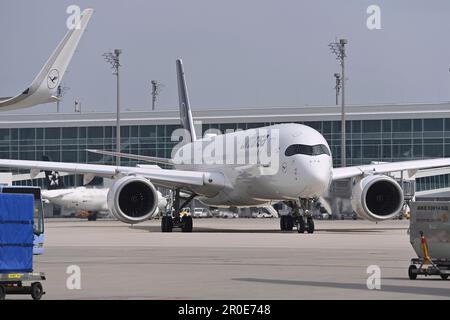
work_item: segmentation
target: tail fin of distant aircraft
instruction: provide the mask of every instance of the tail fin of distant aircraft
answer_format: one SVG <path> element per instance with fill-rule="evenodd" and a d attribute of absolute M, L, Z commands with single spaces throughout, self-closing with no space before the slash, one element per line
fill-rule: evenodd
<path fill-rule="evenodd" d="M 82 12 L 78 26 L 68 31 L 30 86 L 20 94 L 14 97 L 0 101 L 0 110 L 10 110 L 28 107 L 40 104 L 54 102 L 58 100 L 57 95 L 57 91 L 66 70 L 74 54 L 80 40 L 84 32 L 93 13 L 93 9 L 87 9 Z"/>
<path fill-rule="evenodd" d="M 181 58 L 176 61 L 177 72 L 178 92 L 179 98 L 180 118 L 183 128 L 189 132 L 191 137 L 192 142 L 196 140 L 196 135 L 193 120 L 192 114 L 190 106 L 187 87 L 186 85 L 184 71 L 182 62 Z"/>
<path fill-rule="evenodd" d="M 64 189 L 64 184 L 62 179 L 58 171 L 45 171 L 45 185 L 47 189 L 48 190 Z M 42 160 L 45 161 L 51 161 L 51 160 L 47 155 L 43 155 Z"/>

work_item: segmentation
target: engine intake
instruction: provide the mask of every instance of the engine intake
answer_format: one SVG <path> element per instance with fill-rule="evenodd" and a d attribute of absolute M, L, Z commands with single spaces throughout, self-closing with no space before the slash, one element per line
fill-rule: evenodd
<path fill-rule="evenodd" d="M 107 198 L 108 206 L 114 216 L 119 220 L 125 223 L 134 224 L 145 221 L 151 218 L 158 209 L 158 192 L 152 183 L 147 179 L 143 177 L 128 176 L 118 179 L 112 186 L 108 192 Z"/>
<path fill-rule="evenodd" d="M 404 202 L 403 190 L 395 180 L 387 176 L 382 176 L 375 175 L 371 176 L 367 176 L 356 183 L 352 191 L 352 206 L 354 211 L 362 218 L 373 221 L 379 221 L 391 219 L 400 213 Z"/>

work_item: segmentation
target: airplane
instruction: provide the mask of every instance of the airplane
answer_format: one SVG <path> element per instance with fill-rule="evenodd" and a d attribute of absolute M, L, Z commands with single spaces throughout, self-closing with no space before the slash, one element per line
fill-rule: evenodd
<path fill-rule="evenodd" d="M 73 188 L 64 188 L 64 183 L 58 171 L 53 170 L 51 171 L 45 171 L 45 178 L 47 190 L 42 190 L 41 193 L 43 199 L 62 207 L 75 210 L 83 215 L 86 215 L 89 221 L 95 221 L 100 212 L 110 212 L 109 208 L 107 204 L 107 197 L 109 189 L 105 188 L 85 187 L 85 186 Z M 167 205 L 167 200 L 158 190 L 157 192 L 158 200 L 157 209 L 149 219 L 156 217 L 160 212 L 164 212 Z M 45 155 L 43 157 L 43 161 L 50 161 L 49 157 Z M 128 223 L 133 224 L 133 221 L 128 221 Z"/>
<path fill-rule="evenodd" d="M 325 138 L 317 131 L 309 126 L 293 123 L 278 124 L 265 127 L 215 135 L 206 135 L 201 139 L 197 139 L 190 106 L 182 61 L 178 59 L 176 63 L 181 124 L 187 133 L 185 143 L 175 150 L 171 159 L 97 150 L 91 152 L 162 164 L 174 167 L 165 169 L 157 167 L 133 167 L 108 165 L 0 159 L 0 167 L 26 169 L 36 174 L 41 170 L 55 170 L 76 174 L 82 174 L 86 177 L 97 176 L 116 179 L 107 194 L 108 207 L 116 218 L 125 223 L 145 221 L 155 213 L 158 201 L 157 186 L 173 189 L 173 210 L 168 210 L 161 220 L 161 232 L 170 232 L 175 228 L 181 228 L 183 232 L 192 232 L 193 222 L 189 215 L 180 215 L 180 209 L 185 207 L 194 197 L 210 207 L 255 207 L 282 201 L 291 207 L 290 215 L 280 217 L 280 230 L 291 232 L 295 224 L 299 233 L 314 233 L 314 222 L 311 215 L 312 205 L 329 189 L 331 181 L 352 178 L 352 208 L 359 216 L 371 221 L 380 221 L 391 219 L 400 213 L 404 202 L 403 191 L 398 182 L 388 175 L 393 172 L 407 171 L 414 172 L 421 169 L 450 166 L 450 158 L 407 161 L 333 168 L 330 148 Z M 264 146 L 279 144 L 273 151 L 269 162 L 264 161 L 249 164 L 238 162 L 210 162 L 208 157 L 202 161 L 195 161 L 197 157 L 207 154 L 212 145 L 223 145 L 229 139 L 240 139 L 245 141 L 234 155 L 235 159 L 247 158 L 253 151 L 259 155 Z M 220 160 L 229 155 L 219 147 L 214 152 L 214 157 Z M 191 194 L 181 205 L 180 193 Z"/>
<path fill-rule="evenodd" d="M 93 13 L 93 9 L 86 9 L 81 13 L 79 28 L 76 27 L 68 31 L 30 86 L 21 93 L 13 97 L 0 98 L 0 111 L 4 111 L 13 110 L 30 107 L 41 104 L 56 102 L 60 99 L 57 92 L 67 68 L 73 56 L 81 38 Z"/>

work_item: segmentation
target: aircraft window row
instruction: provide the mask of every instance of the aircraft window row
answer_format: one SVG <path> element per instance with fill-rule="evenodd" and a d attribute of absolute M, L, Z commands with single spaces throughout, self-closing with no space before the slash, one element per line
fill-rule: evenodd
<path fill-rule="evenodd" d="M 329 150 L 325 145 L 321 144 L 312 146 L 299 144 L 295 144 L 290 146 L 286 149 L 285 154 L 287 156 L 292 156 L 297 154 L 301 154 L 313 156 L 324 154 L 328 155 L 329 156 L 331 155 Z"/>

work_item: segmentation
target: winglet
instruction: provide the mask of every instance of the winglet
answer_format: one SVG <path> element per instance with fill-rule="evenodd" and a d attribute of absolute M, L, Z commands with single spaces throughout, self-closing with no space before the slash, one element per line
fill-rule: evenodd
<path fill-rule="evenodd" d="M 81 38 L 93 13 L 93 9 L 87 9 L 82 12 L 78 26 L 68 31 L 30 86 L 20 94 L 15 97 L 6 100 L 0 101 L 0 110 L 10 110 L 28 107 L 44 103 L 55 102 L 56 92 L 59 85 L 75 52 Z"/>
<path fill-rule="evenodd" d="M 188 131 L 191 137 L 192 142 L 196 140 L 196 135 L 189 101 L 188 92 L 186 84 L 183 66 L 182 60 L 179 59 L 176 61 L 177 73 L 178 91 L 179 99 L 180 117 L 181 123 L 184 129 Z"/>

